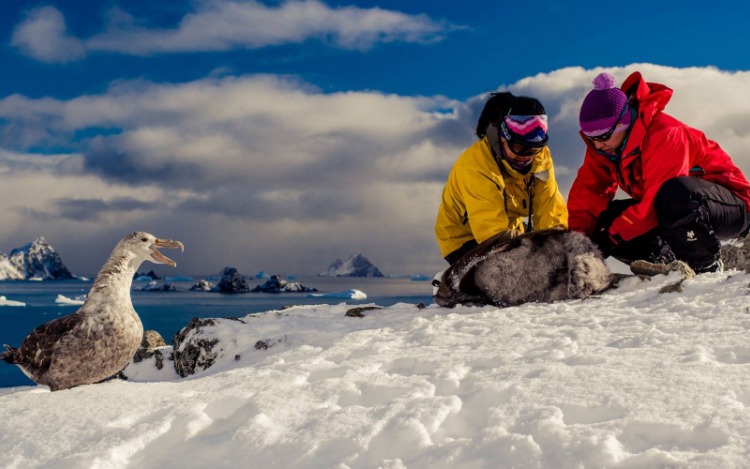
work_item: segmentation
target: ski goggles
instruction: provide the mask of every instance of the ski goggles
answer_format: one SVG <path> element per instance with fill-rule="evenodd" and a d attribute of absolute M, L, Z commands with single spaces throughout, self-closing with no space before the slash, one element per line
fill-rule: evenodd
<path fill-rule="evenodd" d="M 544 147 L 530 147 L 520 143 L 508 141 L 508 146 L 512 152 L 514 154 L 521 157 L 535 156 L 541 153 Z"/>

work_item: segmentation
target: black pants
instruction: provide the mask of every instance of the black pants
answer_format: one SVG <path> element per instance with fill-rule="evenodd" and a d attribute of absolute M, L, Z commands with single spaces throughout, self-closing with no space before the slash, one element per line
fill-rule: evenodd
<path fill-rule="evenodd" d="M 720 239 L 727 239 L 746 234 L 750 225 L 750 216 L 743 201 L 723 186 L 694 177 L 685 176 L 671 179 L 662 184 L 656 196 L 654 206 L 658 221 L 658 227 L 638 237 L 620 244 L 611 252 L 612 256 L 627 263 L 641 258 L 653 262 L 670 261 L 670 249 L 674 258 L 687 262 L 696 272 L 709 271 L 720 257 Z M 612 201 L 600 217 L 599 227 L 607 230 L 616 217 L 637 201 L 630 199 Z"/>

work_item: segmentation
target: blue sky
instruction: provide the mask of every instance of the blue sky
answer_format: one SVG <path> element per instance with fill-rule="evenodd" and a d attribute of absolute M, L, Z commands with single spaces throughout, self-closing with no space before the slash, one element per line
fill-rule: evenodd
<path fill-rule="evenodd" d="M 569 2 L 319 1 L 258 2 L 221 0 L 153 2 L 39 1 L 2 0 L 0 12 L 0 211 L 5 214 L 0 235 L 0 251 L 6 251 L 45 235 L 75 273 L 93 275 L 118 238 L 138 229 L 184 241 L 188 249 L 180 266 L 189 274 L 212 273 L 231 263 L 242 271 L 320 272 L 334 259 L 361 251 L 386 273 L 431 273 L 443 266 L 431 231 L 441 189 L 453 161 L 473 140 L 472 129 L 486 92 L 503 88 L 541 98 L 551 116 L 551 147 L 564 196 L 582 159 L 582 145 L 576 133 L 577 108 L 599 70 L 609 70 L 620 81 L 637 69 L 677 89 L 670 110 L 735 152 L 738 165 L 749 165 L 744 124 L 750 114 L 743 104 L 750 95 L 746 62 L 750 40 L 746 19 L 750 6 L 735 0 L 690 8 L 679 2 L 594 3 L 574 0 Z M 733 128 L 720 124 L 731 116 Z"/>
<path fill-rule="evenodd" d="M 187 51 L 141 54 L 91 52 L 82 59 L 50 64 L 29 57 L 11 45 L 14 30 L 37 9 L 52 6 L 62 14 L 69 34 L 83 40 L 104 32 L 108 16 L 116 9 L 131 16 L 134 22 L 150 29 L 176 29 L 187 15 L 204 12 L 212 2 L 185 1 L 149 2 L 139 0 L 127 2 L 78 0 L 64 1 L 37 1 L 3 0 L 0 27 L 3 32 L 2 62 L 6 71 L 0 77 L 0 96 L 19 93 L 29 96 L 73 97 L 85 93 L 103 92 L 113 80 L 141 78 L 161 82 L 182 82 L 198 79 L 218 70 L 234 74 L 263 73 L 296 75 L 326 91 L 369 89 L 408 95 L 442 95 L 461 100 L 532 75 L 570 66 L 616 66 L 645 62 L 681 67 L 714 65 L 726 71 L 744 68 L 750 35 L 742 20 L 750 11 L 747 2 L 737 1 L 703 3 L 699 9 L 677 1 L 596 4 L 590 1 L 542 2 L 532 5 L 525 2 L 466 1 L 459 4 L 449 1 L 379 1 L 325 2 L 330 9 L 357 7 L 365 11 L 378 8 L 403 14 L 432 24 L 435 28 L 412 41 L 375 42 L 359 48 L 346 48 L 312 36 L 300 42 L 250 47 L 242 44 L 205 52 Z M 279 8 L 280 2 L 265 2 L 270 9 Z"/>

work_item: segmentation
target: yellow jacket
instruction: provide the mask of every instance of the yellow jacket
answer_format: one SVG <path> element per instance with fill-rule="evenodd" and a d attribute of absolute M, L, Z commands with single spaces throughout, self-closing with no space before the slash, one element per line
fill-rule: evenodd
<path fill-rule="evenodd" d="M 466 149 L 454 165 L 444 189 L 435 227 L 435 233 L 443 258 L 473 239 L 479 243 L 499 233 L 511 229 L 524 232 L 524 218 L 528 217 L 530 206 L 532 211 L 533 231 L 559 226 L 567 227 L 568 215 L 566 204 L 557 186 L 551 155 L 547 147 L 538 155 L 534 157 L 530 171 L 525 175 L 515 171 L 504 159 L 498 166 L 486 137 Z"/>

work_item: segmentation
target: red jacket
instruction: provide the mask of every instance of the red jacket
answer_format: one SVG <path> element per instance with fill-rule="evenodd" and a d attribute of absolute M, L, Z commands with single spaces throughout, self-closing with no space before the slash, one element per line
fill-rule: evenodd
<path fill-rule="evenodd" d="M 667 180 L 676 177 L 689 175 L 692 167 L 701 167 L 703 173 L 700 177 L 725 187 L 742 199 L 750 212 L 750 185 L 740 170 L 716 142 L 707 139 L 703 133 L 662 112 L 672 95 L 672 90 L 664 85 L 645 82 L 639 72 L 635 72 L 626 79 L 621 88 L 631 98 L 630 103 L 637 111 L 637 116 L 632 126 L 620 159 L 616 164 L 596 151 L 589 140 L 581 134 L 587 145 L 584 161 L 570 190 L 568 204 L 570 229 L 591 235 L 597 226 L 598 217 L 614 197 L 618 187 L 638 202 L 624 211 L 611 225 L 610 234 L 614 239 L 630 240 L 649 231 L 657 226 L 657 219 L 652 205 L 659 187 Z"/>

